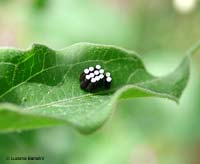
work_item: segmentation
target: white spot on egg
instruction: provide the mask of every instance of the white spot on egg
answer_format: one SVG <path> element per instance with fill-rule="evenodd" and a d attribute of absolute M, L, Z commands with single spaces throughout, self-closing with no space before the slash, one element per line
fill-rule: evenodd
<path fill-rule="evenodd" d="M 96 69 L 101 69 L 101 66 L 100 65 L 96 65 Z"/>
<path fill-rule="evenodd" d="M 91 72 L 94 71 L 94 67 L 89 67 L 89 71 Z"/>
<path fill-rule="evenodd" d="M 111 82 L 112 80 L 112 78 L 111 77 L 107 77 L 106 80 L 107 82 Z"/>
<path fill-rule="evenodd" d="M 89 72 L 89 69 L 85 69 L 84 72 L 86 74 L 90 73 Z"/>
<path fill-rule="evenodd" d="M 95 83 L 96 81 L 95 77 L 94 79 L 93 77 L 91 80 L 91 83 Z"/>

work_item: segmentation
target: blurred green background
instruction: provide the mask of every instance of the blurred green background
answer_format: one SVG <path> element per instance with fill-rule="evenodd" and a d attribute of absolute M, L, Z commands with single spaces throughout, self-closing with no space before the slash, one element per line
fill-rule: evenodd
<path fill-rule="evenodd" d="M 142 0 L 27 0 L 0 0 L 0 46 L 12 46 L 20 48 L 26 48 L 35 42 L 45 44 L 55 49 L 63 48 L 77 42 L 88 42 L 117 45 L 140 53 L 146 65 L 150 72 L 156 75 L 163 75 L 173 70 L 185 54 L 185 53 L 196 41 L 200 39 L 200 2 L 197 0 L 152 0 L 148 1 Z M 199 99 L 200 95 L 200 55 L 195 55 L 192 61 L 191 79 L 188 86 L 184 92 L 179 105 L 165 99 L 147 98 L 132 99 L 118 102 L 116 110 L 112 117 L 103 128 L 91 135 L 81 135 L 70 127 L 62 126 L 29 131 L 5 134 L 0 134 L 0 163 L 28 163 L 28 161 L 6 161 L 5 157 L 10 155 L 23 156 L 29 155 L 36 156 L 44 156 L 46 160 L 37 163 L 56 164 L 161 164 L 200 164 L 200 103 Z"/>

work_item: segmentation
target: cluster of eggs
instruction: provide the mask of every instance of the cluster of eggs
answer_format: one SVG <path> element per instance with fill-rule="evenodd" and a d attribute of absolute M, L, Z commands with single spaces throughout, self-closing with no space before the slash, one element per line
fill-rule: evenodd
<path fill-rule="evenodd" d="M 91 92 L 95 91 L 101 88 L 104 88 L 109 89 L 111 85 L 112 80 L 110 72 L 106 72 L 105 74 L 104 68 L 103 70 L 100 65 L 96 65 L 95 67 L 92 66 L 88 68 L 84 69 L 80 76 L 80 88 L 86 91 Z"/>

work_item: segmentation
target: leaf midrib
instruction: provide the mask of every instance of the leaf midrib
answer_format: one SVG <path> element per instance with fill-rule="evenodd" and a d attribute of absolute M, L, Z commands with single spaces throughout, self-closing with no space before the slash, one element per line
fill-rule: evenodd
<path fill-rule="evenodd" d="M 52 105 L 61 103 L 70 101 L 75 100 L 76 100 L 87 97 L 94 95 L 98 95 L 96 94 L 88 93 L 90 94 L 87 94 L 83 95 L 70 98 L 60 100 L 51 102 L 49 103 L 37 105 L 29 107 L 26 107 L 27 110 L 30 110 L 36 108 L 48 107 Z M 122 87 L 123 90 L 123 87 L 127 87 L 134 88 L 141 90 L 142 90 L 148 93 L 160 95 L 158 96 L 162 97 L 167 97 L 176 101 L 177 101 L 177 98 L 174 96 L 167 94 L 166 94 L 159 92 L 156 91 L 156 92 L 152 90 L 142 87 L 138 85 L 140 83 L 137 83 L 137 85 L 133 84 L 129 85 L 131 84 L 127 84 Z M 105 93 L 109 93 L 116 92 L 114 91 L 121 89 L 119 88 L 115 88 L 113 89 L 108 92 L 101 92 L 101 94 Z"/>

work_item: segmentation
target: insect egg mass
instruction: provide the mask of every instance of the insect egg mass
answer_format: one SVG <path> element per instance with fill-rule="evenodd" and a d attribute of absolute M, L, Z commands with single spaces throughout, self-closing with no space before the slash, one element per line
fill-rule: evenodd
<path fill-rule="evenodd" d="M 108 89 L 111 87 L 112 80 L 111 75 L 111 73 L 109 72 L 103 73 L 105 72 L 103 68 L 99 64 L 94 67 L 92 66 L 88 67 L 90 68 L 85 68 L 81 74 L 80 77 L 80 88 L 86 91 L 90 92 L 94 92 L 99 90 Z"/>

